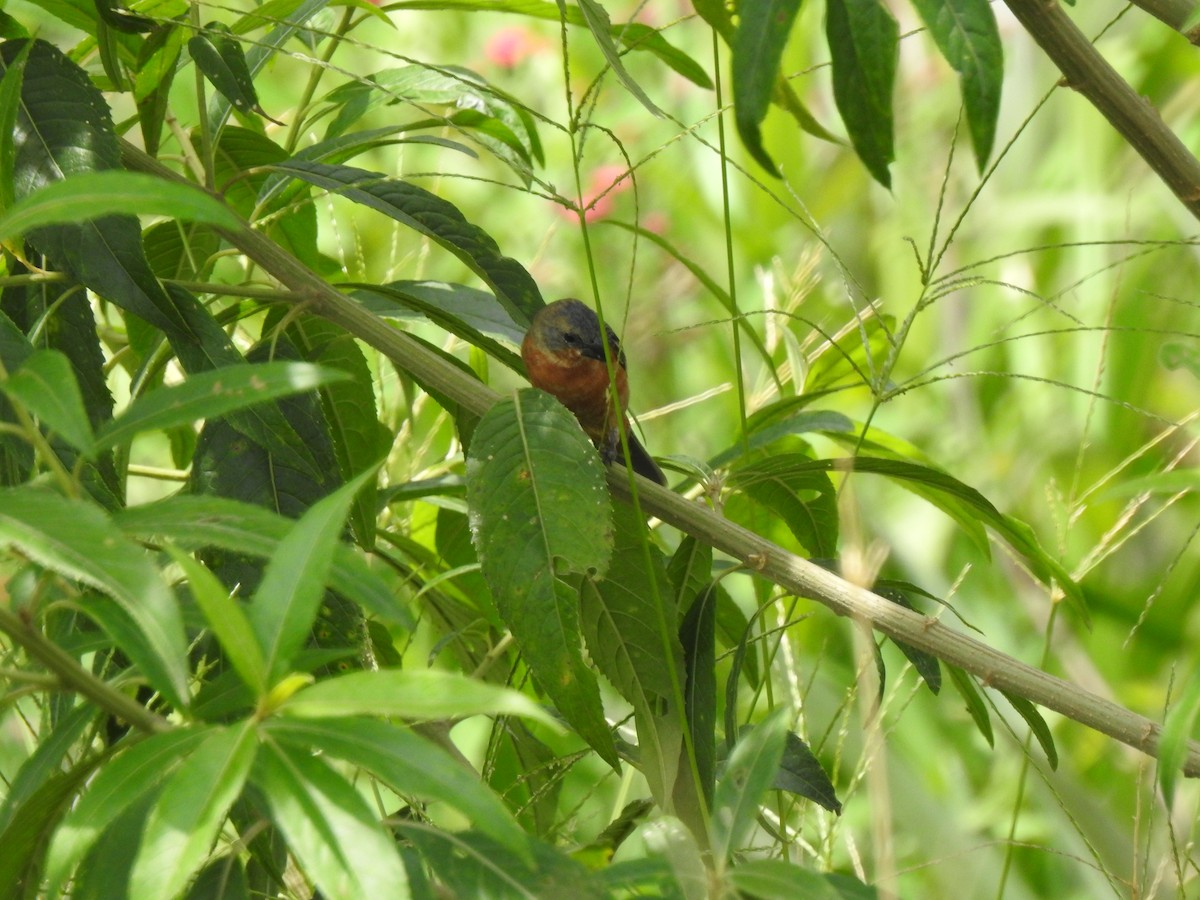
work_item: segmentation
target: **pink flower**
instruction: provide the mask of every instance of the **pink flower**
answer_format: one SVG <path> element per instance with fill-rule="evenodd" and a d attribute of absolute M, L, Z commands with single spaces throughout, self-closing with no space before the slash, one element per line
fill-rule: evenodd
<path fill-rule="evenodd" d="M 582 207 L 586 210 L 585 217 L 589 223 L 610 215 L 615 207 L 615 198 L 617 194 L 632 188 L 633 184 L 628 171 L 622 164 L 607 164 L 599 167 L 592 172 L 588 186 L 582 198 Z"/>
<path fill-rule="evenodd" d="M 527 58 L 542 48 L 543 42 L 528 30 L 518 26 L 507 26 L 493 33 L 488 39 L 485 45 L 485 57 L 492 63 L 506 69 L 513 69 Z"/>

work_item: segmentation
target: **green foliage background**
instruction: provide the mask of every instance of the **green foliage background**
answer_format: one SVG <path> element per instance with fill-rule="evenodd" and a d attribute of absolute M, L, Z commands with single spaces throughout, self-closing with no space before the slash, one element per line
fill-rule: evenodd
<path fill-rule="evenodd" d="M 199 295 L 238 353 L 267 367 L 204 373 L 110 296 L 18 325 L 33 344 L 95 319 L 110 410 L 52 356 L 5 362 L 5 460 L 0 773 L 8 796 L 0 810 L 3 888 L 33 897 L 70 884 L 77 895 L 252 896 L 373 896 L 451 894 L 694 896 L 739 890 L 750 896 L 1185 897 L 1195 892 L 1196 789 L 1147 757 L 1058 715 L 1015 706 L 964 674 L 869 634 L 661 527 L 650 540 L 619 500 L 613 528 L 567 531 L 553 516 L 605 517 L 599 463 L 563 412 L 526 393 L 485 417 L 304 309 L 222 234 L 149 211 L 145 183 L 96 184 L 98 211 L 143 213 L 143 239 L 160 280 Z M 674 51 L 620 50 L 585 26 L 599 7 L 532 3 L 421 0 L 323 7 L 253 75 L 253 97 L 232 73 L 299 3 L 231 8 L 176 2 L 134 4 L 181 53 L 151 157 L 220 193 L 256 230 L 393 326 L 420 338 L 508 398 L 524 384 L 513 351 L 536 300 L 572 296 L 599 307 L 623 339 L 643 441 L 697 500 L 798 554 L 837 562 L 844 577 L 978 633 L 986 643 L 1159 721 L 1175 709 L 1169 750 L 1188 736 L 1197 688 L 1195 411 L 1198 404 L 1195 219 L 1059 74 L 1002 6 L 993 7 L 1004 69 L 985 53 L 973 78 L 960 79 L 963 47 L 937 30 L 950 10 L 992 21 L 985 3 L 788 3 L 608 5 L 611 22 L 649 25 Z M 143 34 L 101 25 L 90 3 L 9 5 L 3 24 L 60 48 L 103 92 L 119 134 L 143 148 L 154 79 Z M 1070 15 L 1189 146 L 1196 146 L 1196 47 L 1140 10 L 1093 4 Z M 29 223 L 12 224 L 14 160 L 3 150 L 7 315 L 16 290 L 67 309 L 70 282 L 30 278 Z M 524 464 L 553 487 L 522 510 L 548 548 L 530 569 L 503 571 L 516 540 L 496 503 Z M 404 195 L 337 196 L 335 173 L 302 158 L 319 141 L 369 133 L 341 163 L 391 178 Z M 53 539 L 84 549 L 119 541 L 130 569 L 71 567 Z M 160 201 L 183 220 L 228 227 L 220 206 L 164 188 Z M 837 799 L 777 780 L 802 754 L 813 751 Z M 684 738 L 679 701 L 686 689 L 712 701 Z M 1037 534 L 1035 551 L 997 527 L 984 502 Z M 857 456 L 908 464 L 913 477 L 828 462 Z M 714 599 L 715 621 L 681 621 L 697 597 Z M 45 222 L 79 220 L 83 188 Z M 262 505 L 299 525 L 254 509 L 218 506 L 212 494 Z M 94 440 L 114 469 L 76 463 Z M 78 680 L 49 655 L 48 645 L 81 664 Z M 506 458 L 515 421 L 533 437 Z M 470 224 L 451 239 L 446 202 Z M 268 459 L 242 479 L 243 452 Z M 215 147 L 222 104 L 237 107 Z M 160 872 L 148 847 L 182 863 Z M 1047 584 L 1052 560 L 1071 577 Z M 165 410 L 130 405 L 160 395 Z"/>

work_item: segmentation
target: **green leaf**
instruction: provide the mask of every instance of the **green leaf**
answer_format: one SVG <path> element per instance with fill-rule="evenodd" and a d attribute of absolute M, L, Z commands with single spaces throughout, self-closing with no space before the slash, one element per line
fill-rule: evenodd
<path fill-rule="evenodd" d="M 216 418 L 275 398 L 312 390 L 348 378 L 344 373 L 306 363 L 281 361 L 268 363 L 232 365 L 191 375 L 183 383 L 158 388 L 135 399 L 125 411 L 110 421 L 96 436 L 96 450 L 106 449 L 127 441 L 140 432 L 163 430 L 190 424 L 200 419 Z"/>
<path fill-rule="evenodd" d="M 62 353 L 52 350 L 38 350 L 26 359 L 19 368 L 0 384 L 0 390 L 21 404 L 38 418 L 44 427 L 57 433 L 74 448 L 91 456 L 92 431 L 78 383 L 70 362 Z"/>
<path fill-rule="evenodd" d="M 11 59 L 0 82 L 0 209 L 8 209 L 14 203 L 14 190 L 15 137 L 26 61 L 34 43 L 26 40 L 15 57 Z"/>
<path fill-rule="evenodd" d="M 187 44 L 189 53 L 197 67 L 222 96 L 226 98 L 234 108 L 244 113 L 261 110 L 252 77 L 243 54 L 241 42 L 230 36 L 227 28 L 219 23 L 208 23 L 205 31 L 191 38 Z"/>
<path fill-rule="evenodd" d="M 324 387 L 319 394 L 329 427 L 332 445 L 342 479 L 347 480 L 388 454 L 394 438 L 392 431 L 380 422 L 377 415 L 373 373 L 359 344 L 354 337 L 326 320 L 313 316 L 302 316 L 293 320 L 286 333 L 303 357 L 341 375 L 341 379 Z M 378 492 L 375 482 L 368 482 L 355 498 L 350 520 L 358 544 L 366 550 L 374 548 L 376 521 L 379 509 Z M 280 318 L 289 314 L 280 306 Z"/>
<path fill-rule="evenodd" d="M 971 675 L 957 667 L 947 664 L 946 667 L 951 677 L 952 682 L 965 702 L 967 710 L 975 724 L 977 728 L 990 746 L 994 746 L 994 738 L 988 709 Z"/>
<path fill-rule="evenodd" d="M 745 845 L 755 824 L 763 797 L 774 782 L 785 750 L 790 712 L 786 707 L 777 707 L 765 719 L 743 734 L 731 752 L 725 770 L 716 787 L 711 822 L 714 858 L 726 860 Z"/>
<path fill-rule="evenodd" d="M 10 243 L 33 230 L 47 226 L 91 221 L 115 214 L 140 215 L 158 215 L 232 228 L 238 227 L 239 219 L 219 201 L 197 188 L 144 174 L 118 171 L 96 171 L 71 175 L 51 183 L 13 204 L 0 215 L 0 242 Z"/>
<path fill-rule="evenodd" d="M 110 825 L 127 809 L 156 789 L 171 773 L 213 730 L 209 728 L 176 730 L 151 737 L 134 744 L 103 765 L 84 794 L 56 831 L 47 855 L 45 874 L 49 896 L 58 896 L 66 879 Z"/>
<path fill-rule="evenodd" d="M 182 894 L 188 882 L 204 863 L 233 803 L 240 794 L 259 745 L 253 722 L 246 722 L 211 732 L 168 779 L 150 812 L 134 864 L 130 884 L 130 896 L 174 898 Z"/>
<path fill-rule="evenodd" d="M 1027 699 L 1007 692 L 1001 691 L 1008 701 L 1027 723 L 1046 756 L 1052 771 L 1058 768 L 1058 757 L 1052 734 L 1047 724 L 1035 705 Z"/>
<path fill-rule="evenodd" d="M 814 801 L 829 811 L 840 814 L 842 806 L 838 800 L 832 782 L 819 761 L 805 742 L 793 732 L 789 731 L 786 736 L 785 746 L 779 768 L 772 785 L 775 789 L 783 790 Z"/>
<path fill-rule="evenodd" d="M 544 303 L 536 283 L 520 263 L 502 255 L 496 242 L 483 230 L 469 222 L 453 204 L 417 186 L 376 173 L 344 166 L 333 166 L 294 159 L 272 167 L 276 171 L 337 193 L 388 216 L 432 240 L 459 259 L 483 280 L 518 323 L 526 324 Z"/>
<path fill-rule="evenodd" d="M 577 593 L 556 576 L 560 571 L 603 573 L 612 552 L 610 500 L 599 458 L 574 417 L 551 396 L 531 388 L 493 406 L 475 428 L 467 460 L 467 488 L 473 533 L 482 568 L 500 612 L 533 675 L 571 725 L 613 766 L 617 765 L 616 749 L 603 714 L 597 683 L 580 650 L 581 628 Z"/>
<path fill-rule="evenodd" d="M 893 642 L 911 663 L 933 693 L 939 693 L 941 685 L 941 672 L 938 658 L 905 642 L 892 638 Z M 903 582 L 879 580 L 870 589 L 878 595 L 910 610 L 918 611 L 906 591 Z"/>
<path fill-rule="evenodd" d="M 168 539 L 190 549 L 213 547 L 265 559 L 272 556 L 283 539 L 295 525 L 294 521 L 262 507 L 221 497 L 179 495 L 153 503 L 127 509 L 115 514 L 116 524 L 130 536 L 145 540 Z M 410 612 L 395 596 L 392 586 L 373 571 L 359 553 L 349 546 L 338 544 L 327 582 L 334 590 L 386 621 L 398 623 L 411 630 L 413 622 Z"/>
<path fill-rule="evenodd" d="M 826 32 L 831 55 L 834 97 L 855 149 L 863 163 L 879 183 L 890 189 L 890 174 L 888 167 L 894 159 L 893 90 L 898 57 L 899 28 L 895 20 L 880 0 L 827 0 Z"/>
<path fill-rule="evenodd" d="M 731 41 L 734 103 L 737 129 L 749 153 L 769 173 L 778 176 L 778 170 L 762 144 L 761 125 L 769 108 L 776 84 L 783 52 L 800 5 L 800 0 L 744 0 L 738 5 L 739 23 Z"/>
<path fill-rule="evenodd" d="M 688 610 L 679 631 L 686 664 L 685 706 L 687 723 L 694 751 L 696 770 L 707 808 L 711 809 L 716 772 L 716 726 L 717 704 L 715 630 L 715 613 L 717 602 L 717 587 L 715 582 L 698 594 Z"/>
<path fill-rule="evenodd" d="M 188 581 L 192 596 L 218 640 L 230 662 L 244 683 L 253 689 L 259 689 L 267 683 L 267 669 L 261 648 L 243 608 L 211 572 L 201 563 L 169 543 L 166 549 L 183 571 Z"/>
<path fill-rule="evenodd" d="M 180 611 L 173 596 L 146 552 L 126 539 L 106 515 L 91 503 L 69 500 L 57 494 L 32 488 L 0 489 L 0 545 L 18 547 L 23 554 L 49 570 L 96 588 L 116 601 L 141 632 L 147 653 L 139 652 L 142 645 L 123 648 L 146 677 L 177 709 L 186 707 L 188 698 L 186 644 Z"/>
<path fill-rule="evenodd" d="M 367 480 L 375 478 L 375 468 L 363 473 L 311 507 L 280 542 L 266 568 L 264 576 L 249 607 L 248 617 L 263 650 L 268 682 L 254 686 L 262 692 L 288 673 L 293 657 L 306 641 L 319 608 L 326 578 L 351 504 L 355 495 Z"/>
<path fill-rule="evenodd" d="M 517 855 L 529 856 L 529 839 L 500 799 L 471 772 L 440 747 L 409 729 L 374 719 L 347 717 L 303 721 L 275 718 L 268 721 L 267 728 L 273 737 L 296 746 L 318 750 L 324 754 L 350 763 L 372 773 L 402 796 L 415 796 L 444 803 L 462 813 L 477 828 Z"/>
<path fill-rule="evenodd" d="M 1177 779 L 1188 755 L 1190 738 L 1196 721 L 1200 714 L 1200 668 L 1196 668 L 1190 675 L 1179 697 L 1175 699 L 1165 718 L 1159 743 L 1159 750 L 1157 776 L 1164 799 L 1169 808 L 1173 807 Z"/>
<path fill-rule="evenodd" d="M 557 729 L 558 722 L 530 698 L 514 690 L 490 684 L 456 673 L 427 669 L 411 670 L 383 670 L 354 672 L 321 681 L 293 694 L 280 708 L 280 713 L 305 718 L 325 718 L 342 715 L 377 715 L 419 719 L 440 719 L 482 715 L 515 715 L 534 719 Z"/>
<path fill-rule="evenodd" d="M 657 803 L 666 808 L 677 782 L 683 741 L 679 711 L 674 702 L 676 678 L 682 687 L 685 669 L 683 651 L 676 633 L 678 617 L 661 554 L 649 541 L 648 529 L 630 504 L 619 504 L 611 511 L 615 545 L 603 579 L 584 579 L 579 595 L 581 626 L 593 663 L 634 707 L 641 767 Z"/>
<path fill-rule="evenodd" d="M 1003 51 L 993 11 L 988 0 L 913 0 L 915 7 L 950 66 L 960 74 L 963 101 L 978 167 L 982 171 L 991 153 L 999 111 L 1003 73 Z"/>
<path fill-rule="evenodd" d="M 787 524 L 793 535 L 812 556 L 829 557 L 836 555 L 839 529 L 837 493 L 827 473 L 812 470 L 803 454 L 786 454 L 770 455 L 754 454 L 763 458 L 751 458 L 732 468 L 728 483 Z"/>
<path fill-rule="evenodd" d="M 579 8 L 604 58 L 627 90 L 654 116 L 662 118 L 664 114 L 649 98 L 624 67 L 611 34 L 613 27 L 607 11 L 597 0 L 577 0 Z"/>
<path fill-rule="evenodd" d="M 264 796 L 273 821 L 285 838 L 292 856 L 327 900 L 361 900 L 365 898 L 395 898 L 399 900 L 409 897 L 408 880 L 393 839 L 385 833 L 358 791 L 322 759 L 311 756 L 310 752 L 268 742 L 261 747 L 251 777 Z"/>
<path fill-rule="evenodd" d="M 840 900 L 843 896 L 826 878 L 824 874 L 813 872 L 780 859 L 752 859 L 741 863 L 729 870 L 726 877 L 729 884 L 738 891 L 761 900 L 792 900 L 801 896 L 807 900 Z"/>

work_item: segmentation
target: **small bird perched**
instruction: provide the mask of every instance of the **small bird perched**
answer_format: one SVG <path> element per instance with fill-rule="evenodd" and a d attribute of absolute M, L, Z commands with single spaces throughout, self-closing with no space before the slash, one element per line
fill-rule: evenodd
<path fill-rule="evenodd" d="M 611 328 L 605 326 L 610 356 L 614 364 L 614 377 L 621 409 L 614 411 L 599 319 L 591 309 L 577 299 L 562 299 L 549 304 L 537 312 L 523 341 L 521 352 L 531 384 L 555 397 L 575 415 L 586 433 L 599 449 L 606 464 L 615 460 L 623 462 L 618 429 L 623 427 L 627 436 L 631 461 L 635 472 L 662 485 L 667 484 L 665 475 L 633 434 L 625 415 L 629 394 L 625 357 L 618 338 Z"/>

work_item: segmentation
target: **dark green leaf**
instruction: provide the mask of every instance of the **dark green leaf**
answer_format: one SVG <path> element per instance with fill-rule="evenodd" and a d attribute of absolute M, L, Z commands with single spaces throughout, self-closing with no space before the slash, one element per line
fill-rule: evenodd
<path fill-rule="evenodd" d="M 1003 73 L 1003 51 L 993 11 L 988 0 L 914 0 L 914 5 L 950 66 L 960 74 L 963 101 L 978 167 L 982 171 L 991 153 L 999 111 Z"/>
<path fill-rule="evenodd" d="M 842 900 L 843 895 L 827 879 L 827 875 L 805 869 L 781 859 L 751 859 L 731 868 L 727 875 L 730 885 L 746 895 L 765 900 L 791 900 L 802 897 L 806 900 Z"/>
<path fill-rule="evenodd" d="M 1002 691 L 1004 696 L 1027 723 L 1042 749 L 1052 770 L 1058 768 L 1058 757 L 1053 737 L 1047 724 L 1034 704 L 1023 697 Z"/>
<path fill-rule="evenodd" d="M 126 410 L 108 423 L 96 436 L 96 449 L 105 449 L 130 440 L 139 432 L 164 430 L 203 419 L 214 418 L 279 397 L 308 391 L 346 378 L 345 373 L 304 363 L 281 361 L 270 363 L 232 365 L 192 375 L 180 384 L 158 388 L 135 399 Z"/>
<path fill-rule="evenodd" d="M 540 292 L 529 273 L 516 261 L 501 254 L 498 245 L 486 232 L 469 222 L 453 204 L 419 187 L 375 173 L 343 166 L 332 166 L 294 159 L 276 166 L 275 170 L 340 194 L 390 217 L 434 241 L 458 258 L 485 281 L 518 324 L 526 324 L 543 304 Z"/>
<path fill-rule="evenodd" d="M 220 23 L 210 23 L 204 32 L 197 34 L 188 41 L 188 51 L 197 67 L 217 90 L 238 110 L 244 113 L 253 111 L 261 112 L 253 80 L 242 51 L 241 43 L 229 35 Z"/>
<path fill-rule="evenodd" d="M 801 0 L 743 0 L 738 6 L 739 22 L 731 43 L 735 118 L 739 134 L 752 157 L 772 175 L 778 175 L 778 170 L 762 143 L 761 124 L 767 113 L 775 88 L 784 49 Z"/>
<path fill-rule="evenodd" d="M 581 629 L 577 593 L 555 575 L 562 569 L 579 573 L 605 571 L 612 551 L 610 500 L 598 456 L 573 416 L 553 398 L 537 390 L 524 390 L 492 407 L 475 429 L 467 461 L 468 498 L 472 519 L 472 530 L 484 574 L 501 613 L 534 676 L 565 717 L 610 764 L 617 766 L 616 750 L 604 716 L 595 677 L 585 663 L 580 649 Z"/>
<path fill-rule="evenodd" d="M 989 711 L 981 696 L 972 676 L 957 667 L 947 664 L 947 669 L 951 677 L 952 682 L 965 702 L 968 711 L 981 734 L 990 746 L 994 746 L 994 740 Z"/>
<path fill-rule="evenodd" d="M 578 0 L 578 6 L 604 58 L 627 90 L 653 115 L 662 117 L 663 113 L 653 103 L 624 67 L 612 37 L 613 26 L 606 10 L 597 0 Z"/>
<path fill-rule="evenodd" d="M 898 25 L 884 5 L 877 0 L 827 0 L 826 32 L 831 54 L 834 95 L 841 115 L 857 153 L 876 180 L 890 189 L 889 165 L 894 159 L 892 96 L 898 57 Z"/>
<path fill-rule="evenodd" d="M 687 675 L 684 695 L 687 723 L 694 751 L 696 770 L 707 808 L 711 808 L 716 774 L 716 725 L 717 703 L 715 638 L 715 612 L 717 604 L 717 587 L 715 582 L 697 595 L 684 618 L 680 630 L 680 640 L 683 647 Z"/>
<path fill-rule="evenodd" d="M 683 651 L 677 636 L 678 616 L 660 551 L 649 542 L 648 530 L 631 505 L 619 504 L 612 511 L 613 551 L 602 580 L 584 579 L 579 595 L 582 628 L 593 663 L 634 707 L 641 768 L 657 801 L 664 806 L 677 780 L 683 738 L 678 713 L 673 704 L 676 683 L 682 680 L 684 670 Z"/>
<path fill-rule="evenodd" d="M 836 796 L 835 788 L 819 761 L 804 741 L 793 732 L 788 731 L 779 770 L 772 785 L 775 789 L 783 790 L 814 801 L 827 810 L 840 814 L 842 807 Z"/>

